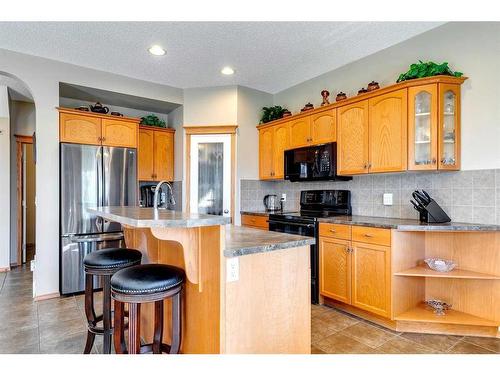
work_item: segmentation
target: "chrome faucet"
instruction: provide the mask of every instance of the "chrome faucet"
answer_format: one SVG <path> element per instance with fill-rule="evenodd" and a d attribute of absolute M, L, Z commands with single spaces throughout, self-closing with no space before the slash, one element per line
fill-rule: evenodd
<path fill-rule="evenodd" d="M 164 180 L 162 180 L 156 185 L 153 202 L 153 206 L 156 211 L 158 208 L 158 197 L 160 189 L 163 184 L 167 185 L 169 189 L 170 195 L 169 203 L 174 206 L 176 203 L 173 195 L 173 191 L 172 186 L 168 181 Z"/>

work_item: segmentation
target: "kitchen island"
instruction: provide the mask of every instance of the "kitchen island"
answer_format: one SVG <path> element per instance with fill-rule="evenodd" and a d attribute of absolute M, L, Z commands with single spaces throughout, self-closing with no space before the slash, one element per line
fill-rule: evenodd
<path fill-rule="evenodd" d="M 311 328 L 310 305 L 310 245 L 315 243 L 313 238 L 284 234 L 228 225 L 229 218 L 218 216 L 133 207 L 101 207 L 89 210 L 107 220 L 121 223 L 124 229 L 126 247 L 140 250 L 143 254 L 143 263 L 158 263 L 174 265 L 185 270 L 187 278 L 183 296 L 183 316 L 181 353 L 310 353 Z M 152 341 L 153 320 L 153 306 L 147 303 L 141 310 L 141 335 L 146 342 Z M 170 302 L 166 301 L 163 342 L 170 344 Z"/>

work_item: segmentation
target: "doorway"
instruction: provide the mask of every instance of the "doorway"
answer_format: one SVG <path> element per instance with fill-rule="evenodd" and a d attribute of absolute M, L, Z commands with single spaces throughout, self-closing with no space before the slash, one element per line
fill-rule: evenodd
<path fill-rule="evenodd" d="M 35 188 L 36 184 L 35 161 L 35 155 L 33 141 L 33 137 L 16 135 L 17 153 L 17 265 L 28 263 L 35 259 L 36 247 L 35 239 L 36 237 L 36 223 Z"/>
<path fill-rule="evenodd" d="M 195 127 L 186 128 L 187 140 L 187 198 L 186 204 L 188 212 L 225 216 L 234 218 L 234 153 L 235 127 Z"/>

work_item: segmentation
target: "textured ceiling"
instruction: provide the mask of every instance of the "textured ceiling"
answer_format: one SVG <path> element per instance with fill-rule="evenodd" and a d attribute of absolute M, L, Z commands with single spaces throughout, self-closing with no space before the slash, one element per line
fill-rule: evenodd
<path fill-rule="evenodd" d="M 443 23 L 431 22 L 102 22 L 73 22 L 69 23 L 43 22 L 0 22 L 0 48 L 16 51 L 182 88 L 239 84 L 268 92 L 274 93 L 376 52 L 438 26 Z M 149 55 L 147 48 L 153 44 L 161 44 L 167 51 L 167 55 L 160 57 Z M 222 76 L 219 69 L 229 64 L 237 70 L 234 76 Z"/>

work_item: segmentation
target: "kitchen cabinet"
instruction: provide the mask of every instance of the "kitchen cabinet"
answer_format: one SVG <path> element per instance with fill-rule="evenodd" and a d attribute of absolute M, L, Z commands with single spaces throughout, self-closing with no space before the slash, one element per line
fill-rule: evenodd
<path fill-rule="evenodd" d="M 319 144 L 332 142 L 336 142 L 336 111 L 332 109 L 324 111 L 314 114 L 310 116 L 311 125 L 312 141 L 313 144 Z"/>
<path fill-rule="evenodd" d="M 369 173 L 394 172 L 405 171 L 407 168 L 407 89 L 402 89 L 369 99 L 368 103 L 369 121 L 368 119 L 369 149 L 369 160 L 368 167 Z"/>
<path fill-rule="evenodd" d="M 274 142 L 273 133 L 269 128 L 287 126 L 289 140 L 286 148 L 292 149 L 330 142 L 337 142 L 337 174 L 349 176 L 358 174 L 396 172 L 408 170 L 459 170 L 461 145 L 460 132 L 460 87 L 467 77 L 434 76 L 405 81 L 302 113 L 258 126 L 261 136 L 261 146 L 259 154 L 261 179 L 269 179 L 282 178 L 282 172 L 275 167 L 282 164 L 274 162 L 281 153 L 281 149 L 273 148 Z M 276 155 L 269 149 L 268 145 L 275 150 Z"/>
<path fill-rule="evenodd" d="M 434 83 L 427 85 L 412 87 L 408 89 L 409 147 L 409 170 L 460 170 L 460 88 L 459 84 L 441 83 Z"/>
<path fill-rule="evenodd" d="M 268 215 L 260 215 L 242 214 L 241 217 L 241 222 L 242 226 L 253 227 L 251 228 L 268 230 L 269 228 L 268 219 L 269 221 Z"/>
<path fill-rule="evenodd" d="M 139 132 L 138 163 L 138 179 L 141 181 L 158 181 L 162 180 L 173 181 L 174 175 L 174 136 L 175 130 L 171 129 L 152 129 L 149 127 L 140 127 Z"/>
<path fill-rule="evenodd" d="M 312 141 L 311 124 L 310 117 L 306 116 L 290 122 L 290 147 L 295 148 L 304 147 L 310 145 Z"/>
<path fill-rule="evenodd" d="M 338 141 L 337 150 L 337 171 L 338 175 L 368 174 L 369 145 L 368 108 L 368 100 L 364 100 L 359 102 L 336 109 L 338 121 L 337 128 L 337 137 Z"/>
<path fill-rule="evenodd" d="M 100 144 L 101 138 L 101 119 L 97 117 L 93 117 L 71 113 L 60 113 L 60 142 L 84 144 L 95 145 Z"/>
<path fill-rule="evenodd" d="M 320 294 L 351 305 L 351 253 L 350 241 L 339 239 L 324 237 L 320 237 L 319 244 L 320 270 Z"/>
<path fill-rule="evenodd" d="M 340 225 L 336 224 L 320 223 L 319 230 L 320 295 L 324 296 L 384 317 L 390 317 L 391 311 L 390 297 L 391 293 L 391 231 L 387 229 L 358 226 Z"/>
<path fill-rule="evenodd" d="M 359 308 L 387 318 L 390 318 L 390 297 L 391 291 L 390 284 L 391 280 L 390 267 L 390 247 L 358 242 L 352 242 L 352 305 Z"/>
<path fill-rule="evenodd" d="M 290 129 L 288 123 L 283 123 L 278 125 L 260 129 L 259 132 L 259 169 L 260 179 L 284 179 L 284 151 L 289 148 L 290 138 Z"/>
<path fill-rule="evenodd" d="M 102 145 L 105 146 L 118 147 L 137 148 L 137 123 L 134 123 L 120 120 L 110 119 L 102 119 Z"/>
<path fill-rule="evenodd" d="M 116 117 L 109 115 L 99 114 L 74 110 L 63 108 L 58 108 L 60 115 L 59 120 L 60 138 L 60 142 L 118 147 L 137 148 L 138 128 L 139 119 L 123 117 Z"/>

